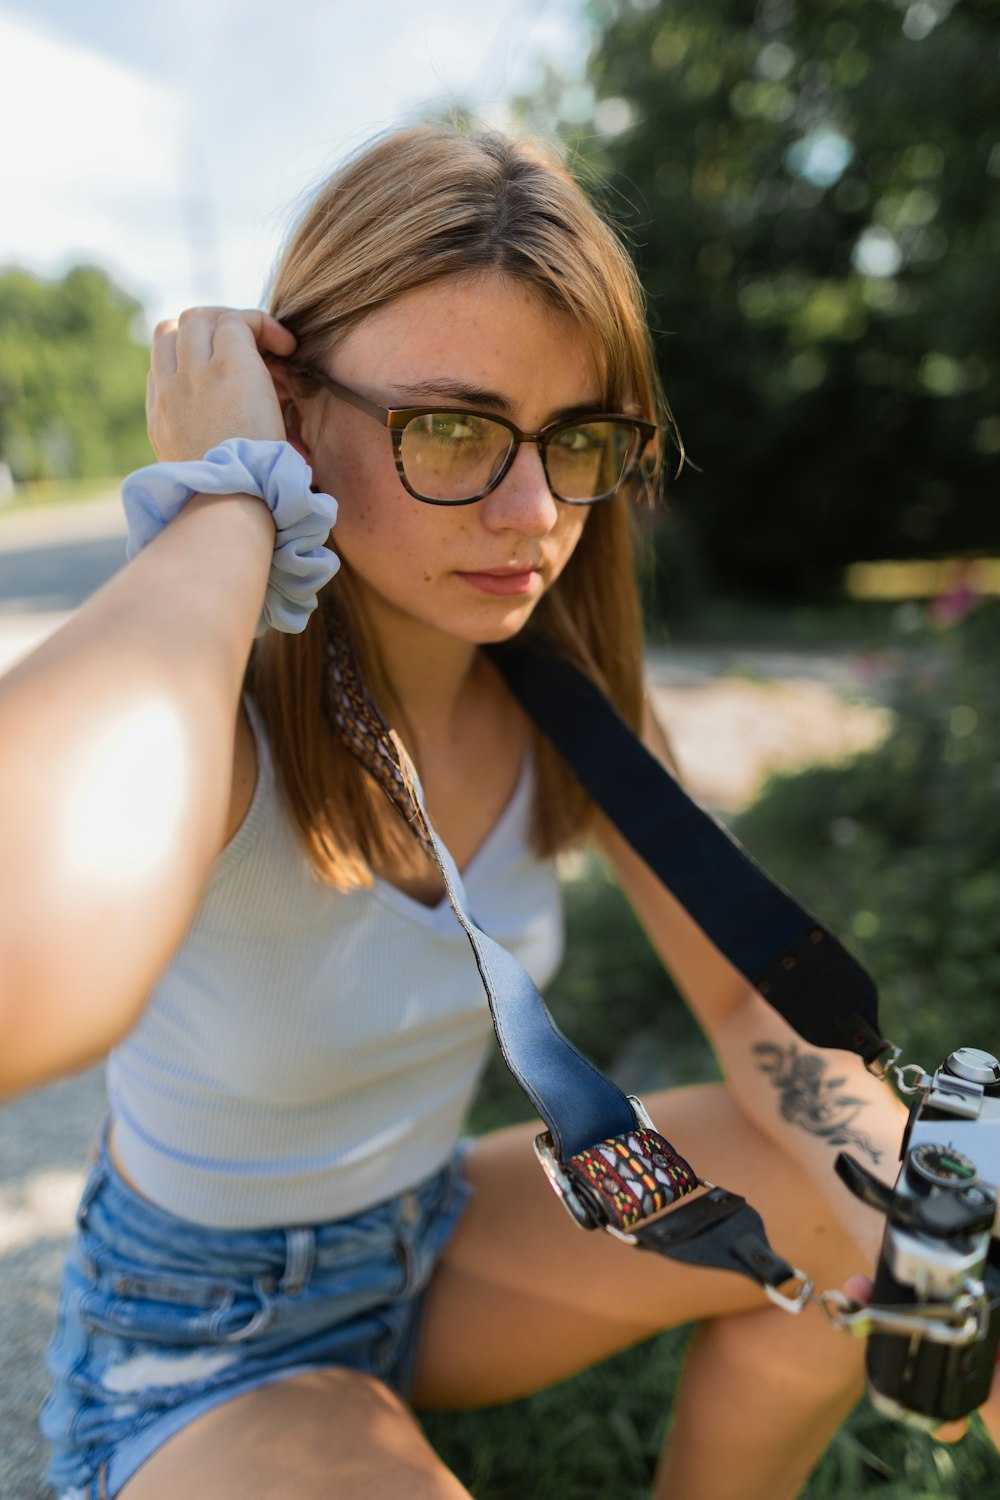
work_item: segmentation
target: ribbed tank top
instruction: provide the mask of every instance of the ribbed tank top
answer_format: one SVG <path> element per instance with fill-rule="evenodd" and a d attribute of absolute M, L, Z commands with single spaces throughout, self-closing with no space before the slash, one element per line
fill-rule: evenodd
<path fill-rule="evenodd" d="M 262 719 L 251 699 L 244 698 L 258 750 L 257 784 L 245 821 L 219 857 L 193 927 L 152 993 L 140 1022 L 109 1058 L 108 1079 L 117 1153 L 131 1179 L 152 1201 L 175 1214 L 208 1225 L 233 1228 L 322 1222 L 351 1215 L 414 1184 L 445 1163 L 456 1143 L 493 1034 L 489 1012 L 471 949 L 447 902 L 429 909 L 379 878 L 371 888 L 341 893 L 312 871 L 280 792 Z M 463 873 L 469 907 L 484 930 L 515 954 L 540 987 L 553 975 L 562 953 L 562 918 L 554 863 L 534 857 L 528 841 L 535 779 L 530 756 L 508 806 Z"/>

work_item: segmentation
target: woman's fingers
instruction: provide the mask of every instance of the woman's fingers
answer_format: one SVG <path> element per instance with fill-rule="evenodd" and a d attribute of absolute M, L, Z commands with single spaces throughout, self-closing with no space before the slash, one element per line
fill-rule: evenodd
<path fill-rule="evenodd" d="M 179 319 L 180 330 L 191 333 L 191 348 L 206 357 L 210 356 L 211 344 L 205 349 L 204 340 L 207 334 L 211 340 L 222 321 L 239 320 L 248 328 L 258 349 L 284 357 L 293 353 L 297 341 L 292 333 L 268 313 L 260 309 L 237 309 L 220 306 L 208 306 L 184 310 Z"/>
<path fill-rule="evenodd" d="M 212 357 L 214 330 L 216 319 L 212 310 L 199 308 L 184 310 L 177 321 L 176 348 L 176 361 L 178 370 L 182 371 L 195 363 L 205 363 Z"/>
<path fill-rule="evenodd" d="M 178 328 L 177 320 L 169 319 L 159 322 L 154 330 L 151 353 L 151 371 L 154 381 L 160 383 L 172 377 L 177 371 L 176 347 Z"/>
<path fill-rule="evenodd" d="M 967 1417 L 958 1421 L 947 1423 L 933 1430 L 931 1436 L 937 1441 L 945 1443 L 954 1443 L 965 1437 L 968 1431 L 969 1423 Z"/>
<path fill-rule="evenodd" d="M 259 339 L 264 330 L 243 312 L 234 310 L 221 310 L 214 323 L 211 355 L 217 359 L 249 360 L 253 367 L 266 368 L 261 360 Z"/>
<path fill-rule="evenodd" d="M 269 314 L 256 310 L 244 311 L 243 316 L 247 317 L 259 348 L 282 357 L 287 357 L 294 351 L 297 341 L 294 334 Z"/>
<path fill-rule="evenodd" d="M 202 307 L 185 310 L 178 320 L 163 320 L 154 332 L 147 396 L 147 419 L 150 438 L 159 459 L 196 459 L 227 438 L 284 440 L 285 433 L 267 355 L 287 356 L 295 350 L 296 338 L 270 315 L 261 310 Z"/>
<path fill-rule="evenodd" d="M 231 344 L 235 329 L 237 338 L 243 337 L 238 331 L 244 327 L 251 336 L 257 351 L 286 356 L 294 351 L 296 340 L 293 334 L 270 315 L 259 309 L 236 309 L 219 306 L 186 308 L 177 321 L 159 325 L 167 338 L 171 331 L 175 333 L 176 353 L 175 368 L 183 369 L 193 363 L 208 361 L 212 357 L 220 333 L 227 335 L 225 342 Z"/>

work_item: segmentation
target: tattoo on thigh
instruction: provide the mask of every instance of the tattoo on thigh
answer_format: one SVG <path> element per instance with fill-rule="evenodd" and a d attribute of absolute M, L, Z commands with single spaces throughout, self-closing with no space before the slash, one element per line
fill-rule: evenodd
<path fill-rule="evenodd" d="M 782 1118 L 825 1140 L 832 1146 L 852 1145 L 868 1154 L 874 1163 L 879 1163 L 881 1154 L 855 1123 L 866 1101 L 841 1092 L 846 1082 L 844 1077 L 825 1079 L 826 1062 L 813 1053 L 800 1054 L 795 1044 L 784 1047 L 769 1043 L 757 1043 L 753 1049 L 759 1060 L 759 1069 L 770 1077 L 780 1096 L 780 1107 Z"/>

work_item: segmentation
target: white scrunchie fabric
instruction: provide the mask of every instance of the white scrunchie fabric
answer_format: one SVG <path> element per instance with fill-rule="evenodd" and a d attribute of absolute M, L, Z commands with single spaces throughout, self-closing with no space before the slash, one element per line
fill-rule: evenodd
<path fill-rule="evenodd" d="M 155 463 L 131 473 L 123 483 L 122 498 L 128 525 L 127 558 L 131 561 L 176 515 L 187 501 L 196 493 L 249 494 L 262 498 L 273 515 L 276 531 L 274 552 L 261 618 L 255 633 L 258 638 L 271 628 L 288 633 L 301 633 L 317 603 L 317 591 L 333 577 L 341 564 L 337 555 L 323 545 L 338 516 L 337 502 L 332 496 L 311 492 L 312 471 L 302 456 L 286 441 L 232 438 L 212 448 L 202 460 Z"/>

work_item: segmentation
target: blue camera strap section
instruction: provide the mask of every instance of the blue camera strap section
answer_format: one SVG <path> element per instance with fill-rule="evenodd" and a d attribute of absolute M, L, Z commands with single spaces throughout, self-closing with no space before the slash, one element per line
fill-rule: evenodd
<path fill-rule="evenodd" d="M 870 1065 L 891 1048 L 879 1030 L 877 989 L 870 975 L 839 941 L 759 866 L 727 830 L 695 802 L 642 743 L 592 681 L 567 661 L 529 646 L 512 644 L 489 648 L 489 654 L 528 715 L 562 755 L 587 792 L 716 947 L 802 1038 L 815 1045 L 853 1051 Z"/>
<path fill-rule="evenodd" d="M 472 948 L 505 1062 L 549 1128 L 542 1159 L 571 1216 L 585 1228 L 607 1228 L 635 1246 L 695 1264 L 738 1272 L 771 1290 L 798 1273 L 769 1247 L 760 1216 L 738 1195 L 703 1181 L 644 1116 L 644 1112 L 569 1041 L 556 1025 L 529 975 L 515 958 L 480 928 L 469 912 L 461 876 L 452 857 L 429 822 L 416 774 L 402 745 L 366 694 L 345 636 L 329 634 L 324 709 L 334 731 L 380 785 L 440 871 L 452 909 Z M 691 1195 L 675 1212 L 661 1212 Z"/>

